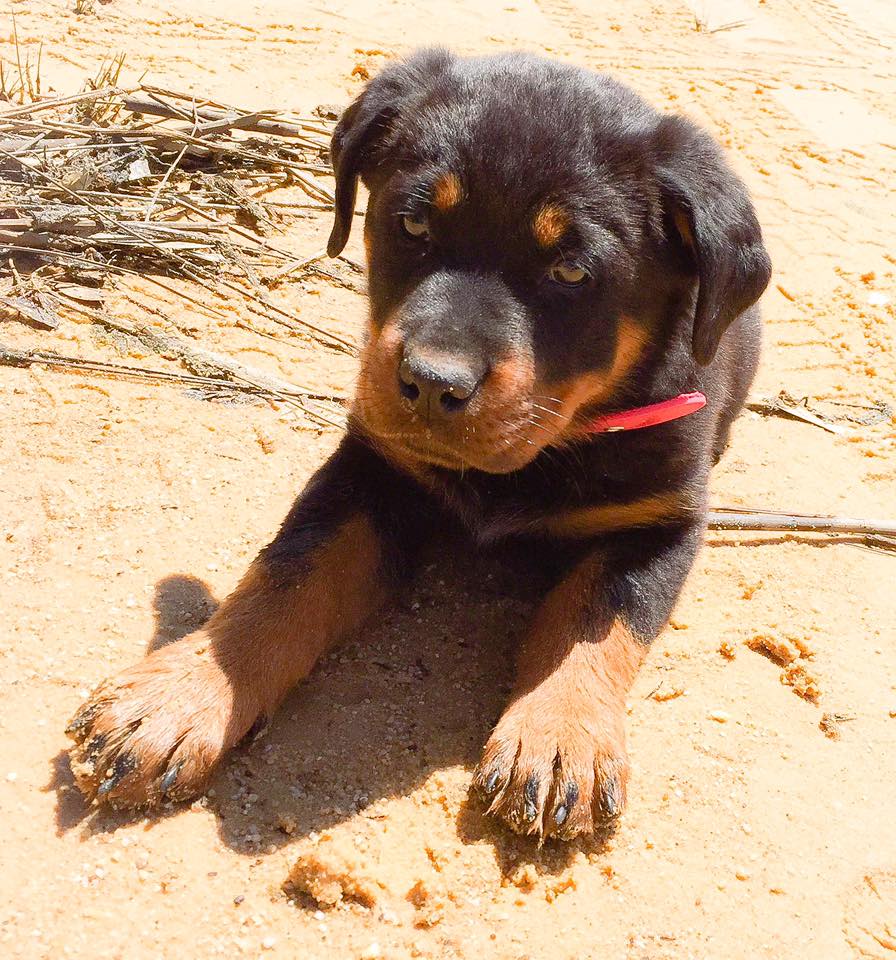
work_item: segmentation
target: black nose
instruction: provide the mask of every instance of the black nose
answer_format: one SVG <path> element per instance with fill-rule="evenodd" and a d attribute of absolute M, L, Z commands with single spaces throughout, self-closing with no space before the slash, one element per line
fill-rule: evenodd
<path fill-rule="evenodd" d="M 481 382 L 482 374 L 463 359 L 450 356 L 410 353 L 405 355 L 399 367 L 399 388 L 403 396 L 410 400 L 416 409 L 427 416 L 443 416 L 459 412 L 468 404 Z"/>

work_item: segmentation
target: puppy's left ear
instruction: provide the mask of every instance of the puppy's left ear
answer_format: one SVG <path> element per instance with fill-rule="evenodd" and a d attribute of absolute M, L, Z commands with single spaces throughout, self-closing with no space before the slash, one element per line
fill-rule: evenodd
<path fill-rule="evenodd" d="M 431 86 L 434 79 L 450 68 L 452 57 L 447 51 L 434 48 L 420 51 L 404 62 L 386 69 L 370 82 L 362 93 L 345 111 L 339 121 L 332 137 L 330 151 L 336 179 L 334 222 L 327 248 L 328 256 L 335 257 L 344 249 L 351 230 L 359 177 L 365 180 L 388 156 L 401 115 Z"/>
<path fill-rule="evenodd" d="M 657 131 L 657 171 L 667 217 L 696 266 L 699 284 L 692 334 L 692 352 L 698 363 L 705 366 L 713 360 L 724 332 L 733 321 L 759 299 L 771 277 L 771 262 L 763 244 L 761 229 L 745 186 L 728 165 L 720 148 L 710 136 L 688 120 L 673 116 L 662 118 Z"/>

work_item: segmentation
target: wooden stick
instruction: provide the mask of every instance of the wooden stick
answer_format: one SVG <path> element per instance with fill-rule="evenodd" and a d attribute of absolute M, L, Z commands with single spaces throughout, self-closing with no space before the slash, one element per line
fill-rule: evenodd
<path fill-rule="evenodd" d="M 87 372 L 138 379 L 147 379 L 178 383 L 188 386 L 218 388 L 267 397 L 276 397 L 282 394 L 289 397 L 328 402 L 338 405 L 344 404 L 344 400 L 338 396 L 311 392 L 304 389 L 295 389 L 274 392 L 251 383 L 240 382 L 229 379 L 170 371 L 150 369 L 101 361 L 93 361 L 46 351 L 29 351 L 17 350 L 0 343 L 0 364 L 19 367 L 28 367 L 35 364 L 64 368 L 83 370 Z"/>
<path fill-rule="evenodd" d="M 96 261 L 62 250 L 53 249 L 49 250 L 39 247 L 16 244 L 17 251 L 39 257 L 78 265 L 94 271 L 106 271 L 139 278 L 144 281 L 155 285 L 172 295 L 193 304 L 209 314 L 223 320 L 232 320 L 231 315 L 204 302 L 184 291 L 167 284 L 151 274 L 106 261 Z M 11 252 L 11 248 L 6 248 Z"/>
<path fill-rule="evenodd" d="M 61 131 L 74 135 L 102 133 L 107 136 L 121 136 L 125 142 L 152 141 L 163 143 L 177 143 L 186 143 L 203 151 L 232 155 L 261 162 L 269 166 L 281 167 L 292 171 L 295 178 L 308 188 L 330 202 L 335 198 L 331 190 L 314 180 L 312 173 L 330 174 L 331 170 L 326 165 L 297 161 L 282 157 L 266 155 L 243 147 L 238 142 L 213 140 L 174 129 L 143 129 L 132 127 L 118 127 L 98 128 L 90 125 L 58 122 L 50 124 L 18 119 L 15 126 L 50 132 Z"/>
<path fill-rule="evenodd" d="M 207 127 L 203 124 L 198 128 L 202 132 L 220 131 L 232 127 L 249 131 L 270 134 L 304 140 L 310 145 L 320 148 L 323 144 L 310 138 L 307 131 L 298 125 L 271 119 L 263 115 L 274 111 L 261 111 L 245 114 L 235 109 L 226 109 L 209 106 L 195 106 L 195 112 L 198 119 L 217 126 Z M 133 113 L 163 117 L 173 119 L 183 119 L 182 112 L 160 101 L 147 100 L 132 94 L 124 100 L 124 107 Z"/>
<path fill-rule="evenodd" d="M 201 376 L 216 376 L 235 379 L 271 394 L 287 397 L 296 394 L 306 394 L 310 392 L 258 369 L 243 366 L 225 355 L 205 350 L 177 337 L 158 331 L 147 325 L 108 316 L 97 317 L 98 322 L 115 330 L 126 333 L 139 339 L 158 353 L 175 357 L 194 373 Z"/>
<path fill-rule="evenodd" d="M 128 93 L 128 89 L 116 86 L 107 86 L 99 89 L 86 91 L 69 96 L 39 101 L 5 111 L 0 113 L 0 124 L 21 116 L 27 116 L 35 112 L 92 100 L 107 96 L 122 95 Z"/>
<path fill-rule="evenodd" d="M 896 537 L 896 521 L 888 521 L 819 515 L 794 514 L 738 508 L 716 508 L 709 511 L 709 528 L 719 530 L 747 530 L 777 532 L 812 532 L 866 535 Z"/>
<path fill-rule="evenodd" d="M 309 132 L 318 134 L 329 141 L 333 130 L 334 124 L 317 119 L 311 120 L 296 116 L 295 125 Z M 143 92 L 173 99 L 188 101 L 193 105 L 197 102 L 195 95 L 177 92 L 144 82 L 140 87 Z M 202 97 L 201 102 L 204 107 L 216 108 L 223 111 L 231 111 L 240 109 L 214 101 L 207 97 Z M 275 112 L 273 110 L 261 112 Z"/>
<path fill-rule="evenodd" d="M 832 423 L 816 414 L 791 398 L 784 391 L 771 400 L 748 398 L 745 406 L 752 411 L 764 414 L 782 416 L 803 421 L 819 427 L 828 432 L 838 435 L 845 435 L 849 433 L 849 429 Z"/>
<path fill-rule="evenodd" d="M 228 390 L 281 401 L 292 406 L 319 426 L 332 427 L 343 429 L 344 425 L 306 406 L 306 402 L 315 401 L 337 402 L 336 398 L 300 391 L 292 391 L 287 394 L 258 387 L 250 383 L 140 368 L 68 357 L 50 352 L 26 351 L 17 351 L 0 344 L 0 364 L 27 368 L 36 364 L 62 369 L 79 370 L 100 375 L 142 380 L 152 380 L 177 383 L 198 388 L 204 387 L 209 390 Z"/>

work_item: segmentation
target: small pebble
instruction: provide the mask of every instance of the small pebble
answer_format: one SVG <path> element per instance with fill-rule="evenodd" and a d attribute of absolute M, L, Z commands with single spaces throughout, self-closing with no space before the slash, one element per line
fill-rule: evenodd
<path fill-rule="evenodd" d="M 276 938 L 272 936 L 268 936 L 263 939 L 261 945 L 264 950 L 269 950 L 273 949 L 276 944 Z"/>
<path fill-rule="evenodd" d="M 722 710 L 714 710 L 709 715 L 712 720 L 721 723 L 727 723 L 730 718 L 730 714 Z"/>
<path fill-rule="evenodd" d="M 378 958 L 382 957 L 382 951 L 380 946 L 377 942 L 373 942 L 361 953 L 360 960 L 378 960 Z"/>
<path fill-rule="evenodd" d="M 256 438 L 259 445 L 265 454 L 272 454 L 276 449 L 276 442 L 271 434 L 256 427 L 255 430 Z"/>
<path fill-rule="evenodd" d="M 749 880 L 750 876 L 749 872 L 742 869 L 737 869 L 735 872 L 735 876 L 738 880 L 743 881 Z"/>

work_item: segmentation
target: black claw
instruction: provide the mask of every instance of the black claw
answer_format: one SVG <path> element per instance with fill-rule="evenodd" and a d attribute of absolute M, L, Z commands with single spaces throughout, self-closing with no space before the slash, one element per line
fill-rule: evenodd
<path fill-rule="evenodd" d="M 98 757 L 105 747 L 108 739 L 106 735 L 101 734 L 94 737 L 90 741 L 85 748 L 84 757 L 84 763 L 87 765 L 94 765 Z"/>
<path fill-rule="evenodd" d="M 160 789 L 163 794 L 168 792 L 175 783 L 180 771 L 184 765 L 182 761 L 177 764 L 166 771 L 160 782 Z"/>
<path fill-rule="evenodd" d="M 483 787 L 485 793 L 490 795 L 496 791 L 500 777 L 500 772 L 496 770 L 490 774 Z"/>
<path fill-rule="evenodd" d="M 524 792 L 525 799 L 524 808 L 524 820 L 530 823 L 536 819 L 538 812 L 538 799 L 539 781 L 537 776 L 533 774 L 528 779 L 525 785 Z"/>
<path fill-rule="evenodd" d="M 570 783 L 566 787 L 564 800 L 557 807 L 554 814 L 554 821 L 560 827 L 567 819 L 570 811 L 577 801 L 579 796 L 579 790 L 576 783 Z"/>
<path fill-rule="evenodd" d="M 97 796 L 102 796 L 107 794 L 117 787 L 126 776 L 135 770 L 137 766 L 137 762 L 133 755 L 129 753 L 123 753 L 117 757 L 108 774 L 106 779 L 101 783 L 97 791 Z"/>
<path fill-rule="evenodd" d="M 77 741 L 82 742 L 90 731 L 85 729 L 91 724 L 100 708 L 100 703 L 91 703 L 78 711 L 65 729 L 65 733 Z"/>
<path fill-rule="evenodd" d="M 603 786 L 601 794 L 601 808 L 608 818 L 614 818 L 620 813 L 622 805 L 622 789 L 619 780 L 614 777 Z"/>

